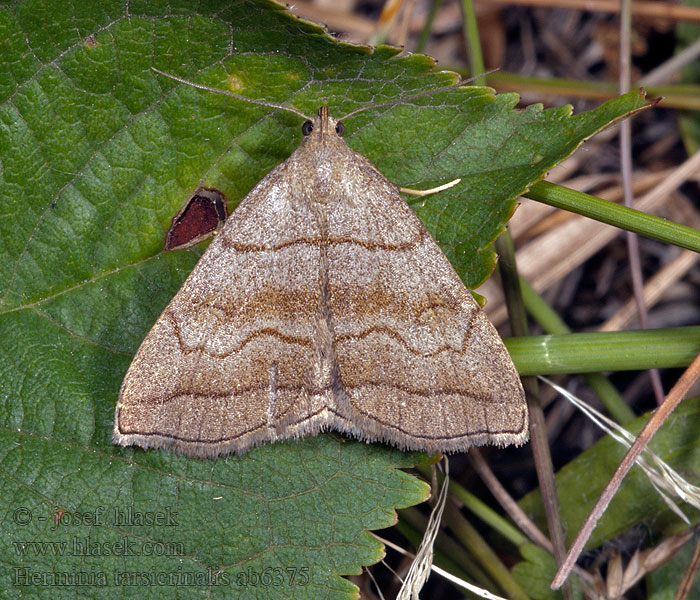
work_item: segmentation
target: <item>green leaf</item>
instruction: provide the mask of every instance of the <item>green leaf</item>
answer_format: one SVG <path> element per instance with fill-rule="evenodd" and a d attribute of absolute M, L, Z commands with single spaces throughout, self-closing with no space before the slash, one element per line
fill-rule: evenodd
<path fill-rule="evenodd" d="M 605 436 L 594 445 L 557 472 L 556 480 L 561 512 L 568 543 L 572 540 L 627 450 L 609 436 Z M 628 474 L 594 530 L 586 548 L 594 548 L 636 525 L 643 522 L 657 530 L 668 528 L 672 531 L 687 527 L 670 510 L 639 467 L 635 466 Z M 651 441 L 650 448 L 688 481 L 697 485 L 700 481 L 700 447 L 697 442 L 700 429 L 700 397 L 685 400 L 670 416 Z M 534 490 L 520 501 L 521 506 L 539 525 L 547 527 L 539 490 Z M 648 414 L 625 425 L 632 434 L 637 435 L 648 420 Z M 680 508 L 693 523 L 700 519 L 698 511 L 678 501 Z"/>
<path fill-rule="evenodd" d="M 112 455 L 109 448 L 98 449 L 86 444 L 64 442 L 34 433 L 18 433 L 14 438 L 4 433 L 0 442 L 3 479 L 3 539 L 0 546 L 2 588 L 44 598 L 73 598 L 75 584 L 95 586 L 92 597 L 114 598 L 117 588 L 128 598 L 170 598 L 178 586 L 178 598 L 199 597 L 207 589 L 213 598 L 245 597 L 354 598 L 355 586 L 338 576 L 360 573 L 360 565 L 372 564 L 383 556 L 382 545 L 364 530 L 392 526 L 397 518 L 392 508 L 424 501 L 429 487 L 395 468 L 411 466 L 417 457 L 377 446 L 367 448 L 359 443 L 326 436 L 254 449 L 243 459 L 235 457 L 217 461 L 194 461 L 163 452 L 125 451 L 124 456 Z"/>
<path fill-rule="evenodd" d="M 244 456 L 215 461 L 188 460 L 163 452 L 115 448 L 109 443 L 119 384 L 139 343 L 200 256 L 204 247 L 164 253 L 164 235 L 186 198 L 201 184 L 222 190 L 232 208 L 268 170 L 286 158 L 301 138 L 299 118 L 176 84 L 150 71 L 152 66 L 217 87 L 289 104 L 311 114 L 326 98 L 336 116 L 365 105 L 452 83 L 454 74 L 434 72 L 432 60 L 419 56 L 399 57 L 396 49 L 358 47 L 335 42 L 317 27 L 290 17 L 274 4 L 215 0 L 206 3 L 98 2 L 84 4 L 24 0 L 0 6 L 0 475 L 3 512 L 0 578 L 7 597 L 75 597 L 75 582 L 93 582 L 80 590 L 87 597 L 171 598 L 178 583 L 177 597 L 250 597 L 341 598 L 356 595 L 356 588 L 340 577 L 378 560 L 382 547 L 364 531 L 393 524 L 396 508 L 418 503 L 426 496 L 426 485 L 396 470 L 428 458 L 324 436 L 295 443 L 267 445 Z M 390 180 L 404 186 L 431 187 L 461 176 L 463 184 L 413 204 L 469 286 L 487 278 L 495 261 L 489 247 L 514 209 L 516 197 L 596 130 L 646 104 L 637 93 L 618 98 L 589 113 L 572 117 L 569 108 L 512 110 L 518 98 L 512 94 L 496 96 L 488 88 L 462 88 L 359 114 L 347 122 L 349 144 L 372 159 Z M 117 523 L 119 511 L 156 519 L 177 513 L 175 522 Z M 90 547 L 93 554 L 68 552 Z"/>

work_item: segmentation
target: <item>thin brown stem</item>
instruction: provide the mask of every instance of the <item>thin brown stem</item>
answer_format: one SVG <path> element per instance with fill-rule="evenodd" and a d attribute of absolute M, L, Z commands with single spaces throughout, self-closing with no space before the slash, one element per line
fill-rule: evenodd
<path fill-rule="evenodd" d="M 537 381 L 534 377 L 526 377 L 523 381 L 529 412 L 530 442 L 543 501 L 550 536 L 554 550 L 555 560 L 559 566 L 563 563 L 566 551 L 553 466 L 543 411 L 538 399 L 539 395 Z M 513 334 L 517 336 L 527 336 L 529 331 L 515 259 L 515 249 L 508 229 L 495 241 L 495 247 L 499 257 L 499 267 Z M 567 584 L 562 591 L 566 600 L 573 598 L 573 589 Z"/>
<path fill-rule="evenodd" d="M 531 6 L 536 7 L 561 8 L 600 13 L 610 13 L 617 14 L 620 10 L 620 0 L 489 0 L 490 3 Z M 647 1 L 635 0 L 632 6 L 632 15 L 641 16 L 700 22 L 700 8 L 689 6 L 684 6 L 668 2 Z"/>
<path fill-rule="evenodd" d="M 642 272 L 638 238 L 636 234 L 628 231 L 626 235 L 626 239 L 633 291 L 641 328 L 648 329 L 648 317 L 646 305 L 644 299 L 644 284 Z M 625 94 L 630 90 L 631 82 L 631 0 L 622 0 L 620 25 L 619 82 L 619 88 L 620 94 Z M 620 155 L 623 196 L 623 202 L 625 206 L 632 207 L 634 203 L 634 196 L 632 178 L 631 122 L 625 119 L 620 126 Z M 662 404 L 664 397 L 663 387 L 658 369 L 650 369 L 649 374 L 657 405 Z"/>
<path fill-rule="evenodd" d="M 474 469 L 501 506 L 514 522 L 531 540 L 551 554 L 555 553 L 552 543 L 528 517 L 506 490 L 491 470 L 478 448 L 472 448 L 467 455 Z"/>

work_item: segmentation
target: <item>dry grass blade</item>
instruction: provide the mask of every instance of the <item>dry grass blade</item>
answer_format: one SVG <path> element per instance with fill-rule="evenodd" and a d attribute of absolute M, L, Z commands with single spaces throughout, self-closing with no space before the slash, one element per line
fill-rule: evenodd
<path fill-rule="evenodd" d="M 428 577 L 433 564 L 433 549 L 435 540 L 439 531 L 443 512 L 447 498 L 447 492 L 449 484 L 449 459 L 444 456 L 445 476 L 440 489 L 435 506 L 431 512 L 425 534 L 401 588 L 397 596 L 397 600 L 419 600 L 419 593 Z"/>
<path fill-rule="evenodd" d="M 648 448 L 644 448 L 641 455 L 637 457 L 636 462 L 644 472 L 653 486 L 662 497 L 671 510 L 687 523 L 691 523 L 666 492 L 673 494 L 700 510 L 700 488 L 690 483 Z M 607 417 L 585 403 L 563 388 L 544 377 L 539 378 L 551 386 L 583 412 L 597 425 L 619 443 L 630 449 L 636 438 L 629 432 Z"/>
<path fill-rule="evenodd" d="M 618 228 L 576 215 L 552 231 L 529 242 L 517 251 L 518 270 L 520 274 L 536 291 L 541 292 L 562 279 L 612 240 L 622 231 Z M 636 201 L 634 208 L 641 211 L 654 213 L 668 201 L 668 195 L 688 180 L 695 177 L 700 170 L 700 152 L 697 152 L 674 170 L 649 192 Z M 503 322 L 506 316 L 506 311 L 502 299 L 503 295 L 496 282 L 490 280 L 479 289 L 479 293 L 488 297 L 490 301 L 486 308 L 489 318 L 496 324 Z"/>
<path fill-rule="evenodd" d="M 654 305 L 666 290 L 684 276 L 700 259 L 700 255 L 689 250 L 683 250 L 679 255 L 647 281 L 644 287 L 644 301 L 647 307 Z M 628 301 L 607 321 L 600 327 L 598 331 L 618 331 L 623 329 L 635 320 L 636 314 L 636 306 L 633 299 Z"/>
<path fill-rule="evenodd" d="M 597 593 L 607 600 L 618 600 L 633 586 L 644 577 L 671 559 L 693 534 L 691 530 L 665 539 L 655 547 L 640 551 L 635 551 L 624 569 L 621 553 L 614 551 L 607 565 L 607 579 L 597 570 L 595 574 L 595 585 Z"/>
<path fill-rule="evenodd" d="M 453 575 L 447 571 L 437 566 L 432 565 L 430 570 L 458 586 L 478 596 L 487 600 L 508 600 L 489 591 L 478 587 Z M 405 556 L 416 557 L 403 548 L 379 536 L 372 532 L 369 533 L 385 545 Z"/>

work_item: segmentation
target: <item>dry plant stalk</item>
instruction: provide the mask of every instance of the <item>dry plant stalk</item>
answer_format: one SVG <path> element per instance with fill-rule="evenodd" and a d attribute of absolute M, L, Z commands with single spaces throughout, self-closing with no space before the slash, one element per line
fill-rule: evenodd
<path fill-rule="evenodd" d="M 637 458 L 636 463 L 643 471 L 652 485 L 660 495 L 669 508 L 682 520 L 690 525 L 690 521 L 681 510 L 671 499 L 668 494 L 676 495 L 682 500 L 700 510 L 700 488 L 690 483 L 658 456 L 648 448 L 644 448 L 642 455 Z M 539 378 L 548 384 L 578 408 L 613 439 L 629 449 L 636 439 L 630 432 L 545 377 Z"/>
<path fill-rule="evenodd" d="M 700 355 L 698 355 L 682 375 L 666 397 L 663 403 L 652 416 L 638 436 L 636 440 L 619 465 L 609 483 L 604 490 L 579 531 L 568 553 L 565 561 L 559 569 L 551 585 L 552 589 L 558 589 L 564 582 L 582 551 L 595 526 L 619 487 L 624 477 L 653 436 L 669 415 L 681 401 L 687 392 L 700 375 Z"/>
<path fill-rule="evenodd" d="M 395 600 L 419 600 L 419 593 L 429 576 L 433 563 L 433 550 L 436 537 L 439 532 L 443 513 L 445 508 L 449 483 L 449 459 L 444 456 L 445 473 L 444 478 L 437 497 L 435 506 L 431 512 L 424 536 L 406 577 Z"/>

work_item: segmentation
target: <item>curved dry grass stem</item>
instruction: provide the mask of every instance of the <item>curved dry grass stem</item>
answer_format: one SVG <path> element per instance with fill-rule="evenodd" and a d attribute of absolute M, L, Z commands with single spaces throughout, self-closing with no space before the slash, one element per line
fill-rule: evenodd
<path fill-rule="evenodd" d="M 443 577 L 452 583 L 478 596 L 487 600 L 508 600 L 489 591 L 478 587 L 453 575 L 447 571 L 437 566 L 432 565 L 431 570 L 437 574 Z M 369 533 L 375 538 L 387 546 L 405 556 L 415 558 L 415 556 L 400 546 L 370 531 Z"/>
<path fill-rule="evenodd" d="M 434 543 L 439 531 L 446 502 L 449 483 L 449 460 L 447 456 L 443 456 L 445 476 L 438 494 L 434 508 L 431 512 L 424 536 L 396 599 L 401 600 L 419 600 L 419 593 L 429 576 L 433 565 Z"/>
<path fill-rule="evenodd" d="M 437 193 L 453 187 L 461 182 L 461 178 L 458 178 L 439 186 L 426 190 L 418 190 L 410 188 L 401 187 L 399 188 L 400 192 L 411 195 L 419 197 L 423 197 Z"/>
<path fill-rule="evenodd" d="M 644 299 L 644 285 L 639 248 L 638 235 L 627 230 L 626 235 L 626 243 L 634 297 L 640 324 L 643 329 L 648 329 L 648 314 Z M 619 93 L 623 94 L 630 91 L 631 75 L 631 0 L 622 0 L 621 6 L 619 63 L 620 67 L 619 82 Z M 624 205 L 631 208 L 634 203 L 634 197 L 632 179 L 632 163 L 631 122 L 627 118 L 620 125 L 620 164 L 622 180 Z M 651 369 L 648 373 L 658 406 L 663 402 L 664 394 L 659 369 Z"/>

